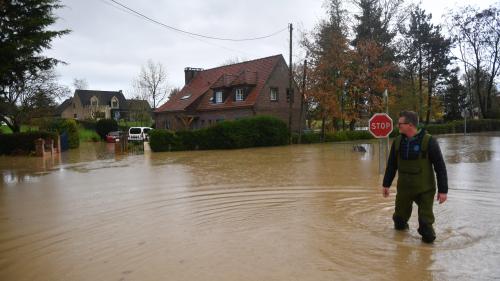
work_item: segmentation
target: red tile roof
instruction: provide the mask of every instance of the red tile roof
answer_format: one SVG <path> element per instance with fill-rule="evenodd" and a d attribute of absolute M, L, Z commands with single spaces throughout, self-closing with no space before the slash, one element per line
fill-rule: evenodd
<path fill-rule="evenodd" d="M 175 111 L 183 111 L 195 101 L 211 89 L 218 87 L 223 87 L 240 85 L 245 84 L 254 86 L 244 101 L 235 101 L 228 97 L 225 102 L 221 104 L 217 104 L 211 103 L 209 95 L 205 95 L 197 109 L 204 110 L 254 106 L 258 96 L 275 67 L 280 60 L 284 60 L 282 54 L 268 57 L 220 67 L 200 71 L 181 91 L 156 110 L 156 112 Z M 181 98 L 189 96 L 189 98 Z"/>

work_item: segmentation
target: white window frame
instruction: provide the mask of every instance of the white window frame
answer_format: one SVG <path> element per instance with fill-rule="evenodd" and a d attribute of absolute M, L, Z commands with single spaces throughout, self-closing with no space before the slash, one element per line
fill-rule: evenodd
<path fill-rule="evenodd" d="M 276 88 L 271 88 L 270 91 L 270 100 L 273 101 L 278 101 L 278 89 Z"/>
<path fill-rule="evenodd" d="M 239 88 L 237 90 L 236 88 L 235 97 L 235 101 L 243 101 L 244 99 L 243 89 Z"/>
<path fill-rule="evenodd" d="M 215 94 L 215 103 L 218 104 L 223 103 L 223 95 L 222 91 L 216 91 Z"/>
<path fill-rule="evenodd" d="M 117 109 L 118 107 L 119 109 L 119 102 L 117 98 L 115 97 L 113 97 L 111 101 L 111 108 Z M 116 103 L 116 105 L 115 107 L 113 103 Z"/>
<path fill-rule="evenodd" d="M 96 96 L 92 96 L 90 100 L 91 106 L 95 107 L 99 106 L 99 102 L 97 97 Z M 95 105 L 94 103 L 95 100 Z"/>

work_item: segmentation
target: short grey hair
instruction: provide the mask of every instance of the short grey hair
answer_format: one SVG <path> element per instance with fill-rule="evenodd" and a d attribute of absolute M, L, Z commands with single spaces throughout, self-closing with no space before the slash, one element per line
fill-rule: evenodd
<path fill-rule="evenodd" d="M 404 117 L 406 122 L 407 122 L 417 127 L 419 123 L 419 118 L 417 113 L 413 111 L 401 111 L 399 115 L 399 117 Z"/>

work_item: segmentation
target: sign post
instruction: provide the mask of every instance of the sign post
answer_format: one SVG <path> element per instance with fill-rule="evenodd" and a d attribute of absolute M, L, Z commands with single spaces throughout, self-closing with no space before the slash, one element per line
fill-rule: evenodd
<path fill-rule="evenodd" d="M 385 168 L 385 164 L 387 160 L 388 154 L 388 138 L 390 134 L 393 130 L 393 124 L 392 120 L 388 114 L 384 113 L 376 113 L 370 118 L 369 123 L 369 131 L 374 137 L 379 139 L 379 173 L 383 175 Z M 385 139 L 386 145 L 383 144 L 383 139 Z"/>

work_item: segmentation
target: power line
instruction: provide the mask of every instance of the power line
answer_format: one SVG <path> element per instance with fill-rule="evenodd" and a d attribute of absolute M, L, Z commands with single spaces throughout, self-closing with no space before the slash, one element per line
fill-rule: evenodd
<path fill-rule="evenodd" d="M 186 34 L 182 33 L 183 36 L 186 36 L 192 39 L 197 40 L 206 44 L 225 49 L 229 51 L 245 55 L 249 55 L 248 54 L 240 50 L 235 49 L 224 46 L 207 41 L 195 36 L 189 35 L 191 34 Z M 99 0 L 109 6 L 128 14 L 134 16 L 138 18 L 143 18 L 137 14 L 136 14 L 117 5 L 112 2 L 107 2 L 112 0 Z"/>
<path fill-rule="evenodd" d="M 232 41 L 236 42 L 247 41 L 251 41 L 263 39 L 271 37 L 280 33 L 288 29 L 288 27 L 282 29 L 268 35 L 250 38 L 241 38 L 237 39 L 233 38 L 227 38 L 217 37 L 199 34 L 183 30 L 163 23 L 149 17 L 141 13 L 136 11 L 121 3 L 117 1 L 113 0 L 108 0 L 135 14 L 149 21 L 168 29 L 187 34 L 208 39 L 226 41 Z"/>

